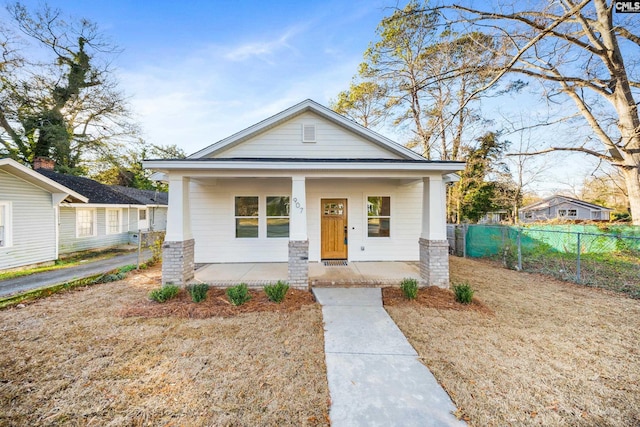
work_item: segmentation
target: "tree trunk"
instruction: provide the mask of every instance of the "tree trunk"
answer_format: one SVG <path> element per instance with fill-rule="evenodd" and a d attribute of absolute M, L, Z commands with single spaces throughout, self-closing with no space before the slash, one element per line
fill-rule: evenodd
<path fill-rule="evenodd" d="M 633 168 L 623 169 L 622 173 L 624 177 L 628 193 L 628 197 L 632 220 L 633 225 L 640 226 L 640 170 L 637 166 Z"/>

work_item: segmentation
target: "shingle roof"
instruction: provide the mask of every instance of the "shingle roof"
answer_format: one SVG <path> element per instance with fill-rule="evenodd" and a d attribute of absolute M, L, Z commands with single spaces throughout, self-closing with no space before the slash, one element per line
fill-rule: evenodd
<path fill-rule="evenodd" d="M 147 205 L 168 205 L 168 193 L 155 190 L 147 190 L 135 188 L 116 185 L 111 185 L 110 188 L 127 196 L 133 198 L 137 200 L 141 203 Z"/>
<path fill-rule="evenodd" d="M 88 203 L 97 204 L 117 204 L 138 205 L 145 204 L 121 192 L 116 191 L 109 186 L 87 178 L 70 175 L 62 174 L 50 170 L 42 169 L 38 169 L 37 172 L 52 180 L 57 182 L 73 190 L 89 199 Z"/>

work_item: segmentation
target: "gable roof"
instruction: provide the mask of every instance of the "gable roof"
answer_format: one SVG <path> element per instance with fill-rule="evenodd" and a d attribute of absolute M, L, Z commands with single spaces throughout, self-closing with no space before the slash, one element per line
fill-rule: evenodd
<path fill-rule="evenodd" d="M 612 209 L 608 208 L 571 197 L 560 195 L 554 195 L 537 202 L 536 202 L 521 208 L 520 212 L 532 210 L 534 211 L 537 210 L 544 209 L 564 203 L 569 203 L 583 207 L 589 209 L 594 209 L 604 211 L 612 211 Z"/>
<path fill-rule="evenodd" d="M 168 193 L 155 190 L 147 190 L 135 188 L 116 185 L 111 185 L 110 188 L 136 200 L 143 204 L 148 205 L 168 205 Z"/>
<path fill-rule="evenodd" d="M 328 108 L 321 105 L 312 100 L 308 99 L 260 122 L 209 146 L 187 157 L 189 159 L 196 159 L 206 157 L 238 144 L 251 138 L 260 133 L 272 128 L 306 112 L 313 112 L 326 119 L 377 145 L 407 160 L 426 160 L 423 156 L 375 132 L 360 125 Z"/>
<path fill-rule="evenodd" d="M 72 189 L 72 188 L 49 178 L 29 168 L 10 158 L 0 158 L 0 169 L 36 186 L 50 193 L 62 193 L 68 195 L 65 197 L 73 202 L 88 202 L 88 198 Z"/>
<path fill-rule="evenodd" d="M 65 186 L 86 197 L 91 204 L 138 205 L 144 204 L 135 199 L 113 189 L 109 186 L 98 182 L 88 178 L 58 173 L 50 170 L 42 169 L 38 169 L 36 172 L 56 182 Z"/>

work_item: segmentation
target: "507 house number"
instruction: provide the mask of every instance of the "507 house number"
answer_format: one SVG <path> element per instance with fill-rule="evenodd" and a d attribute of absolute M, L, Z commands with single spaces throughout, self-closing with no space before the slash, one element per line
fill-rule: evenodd
<path fill-rule="evenodd" d="M 300 213 L 302 213 L 304 209 L 304 208 L 300 202 L 299 202 L 297 198 L 293 198 L 293 202 L 296 209 L 299 209 Z"/>

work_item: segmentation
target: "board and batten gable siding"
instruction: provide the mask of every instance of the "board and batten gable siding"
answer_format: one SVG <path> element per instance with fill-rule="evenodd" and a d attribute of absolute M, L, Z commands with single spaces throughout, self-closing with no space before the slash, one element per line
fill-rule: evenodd
<path fill-rule="evenodd" d="M 76 207 L 60 206 L 60 241 L 59 254 L 65 254 L 87 250 L 102 249 L 127 244 L 129 240 L 127 225 L 128 211 L 133 209 L 122 209 L 123 220 L 121 233 L 115 234 L 106 234 L 106 208 L 102 207 L 96 208 L 87 207 L 86 209 L 96 209 L 97 213 L 97 236 L 76 238 Z"/>
<path fill-rule="evenodd" d="M 338 159 L 347 158 L 370 159 L 401 159 L 402 157 L 312 112 L 305 112 L 275 127 L 257 135 L 250 139 L 213 154 L 208 157 L 219 158 L 317 158 Z M 302 125 L 316 125 L 316 142 L 302 142 Z"/>
<path fill-rule="evenodd" d="M 324 180 L 307 180 L 307 218 L 310 262 L 320 261 L 320 204 L 322 198 L 346 198 L 348 202 L 348 214 L 349 234 L 348 261 L 419 261 L 418 241 L 421 231 L 421 220 L 422 182 L 411 185 L 401 185 L 391 180 L 360 180 L 328 179 Z M 266 209 L 265 202 L 267 196 L 291 196 L 291 179 L 273 179 L 257 180 L 243 179 L 227 180 L 219 179 L 214 183 L 203 180 L 191 180 L 191 222 L 195 243 L 195 263 L 267 262 L 288 262 L 288 238 L 266 238 Z M 234 196 L 259 196 L 260 203 L 259 238 L 235 238 Z M 366 196 L 391 196 L 391 237 L 367 238 Z"/>
<path fill-rule="evenodd" d="M 0 249 L 0 270 L 56 260 L 55 211 L 51 193 L 35 186 L 4 171 L 0 171 L 0 201 L 11 201 L 12 233 L 12 246 Z"/>

